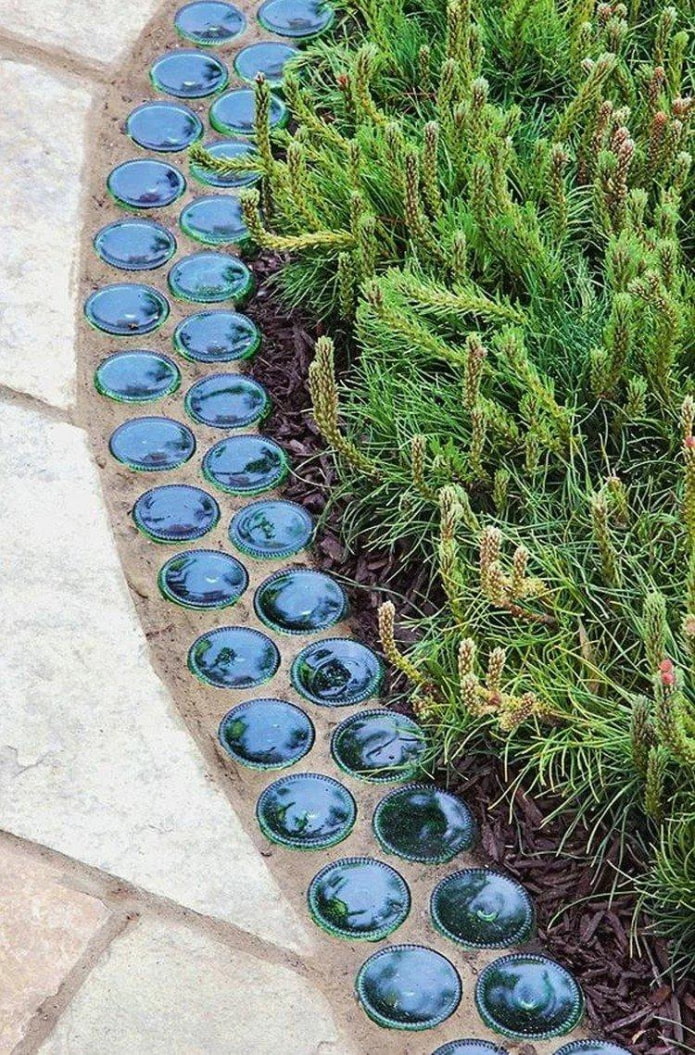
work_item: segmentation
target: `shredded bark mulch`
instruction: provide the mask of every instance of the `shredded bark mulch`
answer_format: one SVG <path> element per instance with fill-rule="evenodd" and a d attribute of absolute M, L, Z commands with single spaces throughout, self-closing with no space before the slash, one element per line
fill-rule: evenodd
<path fill-rule="evenodd" d="M 663 942 L 650 933 L 646 919 L 634 924 L 634 899 L 628 894 L 609 896 L 615 873 L 609 862 L 617 860 L 618 846 L 598 875 L 586 857 L 586 833 L 578 831 L 567 841 L 567 817 L 544 824 L 558 801 L 517 792 L 512 810 L 501 794 L 510 781 L 498 760 L 486 754 L 468 757 L 448 778 L 449 786 L 460 792 L 478 815 L 483 858 L 520 880 L 534 897 L 538 915 L 538 937 L 547 952 L 575 972 L 585 993 L 590 1026 L 598 1035 L 623 1045 L 637 1055 L 672 1055 L 695 1048 L 695 983 L 684 980 L 673 986 L 668 980 L 668 950 Z M 400 612 L 422 611 L 422 582 L 403 554 L 383 552 L 350 552 L 341 541 L 341 505 L 326 503 L 338 480 L 334 465 L 311 416 L 307 376 L 319 327 L 308 317 L 284 309 L 272 281 L 282 263 L 278 257 L 267 253 L 252 264 L 260 287 L 249 311 L 263 331 L 264 344 L 250 371 L 267 388 L 275 409 L 264 431 L 284 446 L 292 456 L 294 472 L 284 490 L 287 497 L 305 506 L 313 515 L 325 517 L 315 549 L 316 562 L 323 569 L 351 582 L 352 622 L 357 636 L 377 649 L 376 610 L 383 597 L 384 583 L 404 598 Z M 639 859 L 621 861 L 621 866 L 639 870 Z"/>

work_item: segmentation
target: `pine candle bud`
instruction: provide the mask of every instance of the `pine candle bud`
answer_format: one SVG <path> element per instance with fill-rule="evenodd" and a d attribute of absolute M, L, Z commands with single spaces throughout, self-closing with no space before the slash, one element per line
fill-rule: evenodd
<path fill-rule="evenodd" d="M 472 334 L 467 338 L 466 345 L 467 357 L 464 384 L 464 406 L 471 411 L 477 405 L 483 366 L 487 353 L 478 334 Z"/>
<path fill-rule="evenodd" d="M 450 486 L 440 488 L 439 495 L 440 517 L 440 531 L 442 540 L 447 541 L 453 540 L 457 523 L 459 519 L 461 511 L 456 490 Z"/>
<path fill-rule="evenodd" d="M 500 559 L 502 537 L 500 530 L 491 526 L 487 526 L 484 530 L 481 536 L 480 545 L 480 568 L 481 582 L 484 583 L 490 567 L 494 563 Z"/>
<path fill-rule="evenodd" d="M 616 520 L 623 524 L 627 524 L 629 517 L 629 505 L 627 488 L 621 479 L 615 475 L 608 478 L 606 482 L 606 487 L 610 500 L 613 514 Z"/>
<path fill-rule="evenodd" d="M 479 700 L 478 695 L 480 686 L 477 678 L 475 674 L 469 673 L 461 680 L 461 698 L 464 709 L 473 717 L 479 717 L 483 714 L 483 709 Z"/>
<path fill-rule="evenodd" d="M 667 760 L 666 753 L 658 747 L 652 747 L 649 752 L 647 762 L 644 804 L 645 811 L 650 818 L 659 824 L 664 816 L 664 790 Z"/>
<path fill-rule="evenodd" d="M 425 436 L 419 434 L 412 437 L 411 444 L 411 471 L 413 483 L 422 496 L 432 500 L 435 498 L 434 492 L 427 482 L 426 477 L 425 458 L 427 441 Z"/>
<path fill-rule="evenodd" d="M 495 694 L 499 694 L 502 689 L 502 679 L 506 658 L 506 653 L 504 649 L 500 647 L 496 647 L 490 654 L 488 664 L 486 679 L 486 684 L 489 691 Z"/>
<path fill-rule="evenodd" d="M 493 562 L 488 569 L 486 577 L 486 582 L 487 588 L 486 593 L 489 601 L 496 607 L 502 608 L 506 607 L 508 600 L 506 580 L 501 566 L 499 562 Z"/>
<path fill-rule="evenodd" d="M 524 582 L 526 575 L 529 556 L 528 550 L 523 546 L 519 546 L 515 551 L 513 558 L 511 588 L 510 592 L 513 599 L 522 598 L 524 589 Z"/>
<path fill-rule="evenodd" d="M 475 666 L 476 648 L 475 642 L 470 638 L 464 638 L 460 643 L 458 651 L 458 673 L 460 682 L 462 685 L 465 678 L 474 673 Z"/>
<path fill-rule="evenodd" d="M 506 506 L 507 502 L 510 477 L 509 471 L 503 468 L 500 468 L 495 471 L 493 481 L 493 501 L 498 512 L 502 512 Z"/>
<path fill-rule="evenodd" d="M 593 494 L 590 501 L 593 534 L 600 555 L 603 574 L 606 581 L 614 585 L 619 585 L 621 579 L 617 555 L 612 538 L 609 526 L 608 506 L 604 494 Z"/>
<path fill-rule="evenodd" d="M 666 634 L 667 630 L 666 617 L 666 602 L 663 595 L 653 591 L 645 599 L 643 615 L 644 635 L 644 641 L 648 667 L 652 673 L 658 670 L 664 659 L 666 648 Z"/>
<path fill-rule="evenodd" d="M 631 740 L 632 756 L 635 767 L 641 775 L 646 776 L 649 751 L 653 741 L 653 733 L 651 728 L 650 709 L 649 703 L 645 697 L 640 697 L 633 703 L 631 718 Z"/>
<path fill-rule="evenodd" d="M 388 601 L 383 603 L 378 610 L 378 628 L 383 651 L 387 659 L 400 670 L 412 681 L 416 684 L 425 684 L 426 680 L 418 670 L 398 649 L 395 642 L 395 608 L 392 602 Z"/>

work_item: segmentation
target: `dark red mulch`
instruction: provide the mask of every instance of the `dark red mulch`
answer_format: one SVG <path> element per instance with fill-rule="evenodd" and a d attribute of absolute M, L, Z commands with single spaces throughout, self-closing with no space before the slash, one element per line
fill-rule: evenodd
<path fill-rule="evenodd" d="M 590 1024 L 596 1033 L 628 1047 L 636 1055 L 675 1055 L 685 1045 L 695 1049 L 695 984 L 683 981 L 673 988 L 657 979 L 669 964 L 665 944 L 648 933 L 644 924 L 639 928 L 641 950 L 633 955 L 631 931 L 634 904 L 628 895 L 617 896 L 609 904 L 610 868 L 597 877 L 586 860 L 581 831 L 565 843 L 562 857 L 554 856 L 567 830 L 567 818 L 539 827 L 556 803 L 518 793 L 511 821 L 508 804 L 499 801 L 504 782 L 500 763 L 482 755 L 470 757 L 449 780 L 466 797 L 479 817 L 482 855 L 523 882 L 536 901 L 540 940 L 548 953 L 576 972 L 586 996 Z M 311 416 L 307 379 L 315 339 L 320 331 L 310 319 L 284 310 L 270 280 L 280 266 L 278 258 L 265 254 L 252 264 L 260 287 L 249 311 L 264 332 L 264 345 L 250 370 L 271 394 L 274 411 L 264 430 L 291 452 L 295 473 L 285 488 L 285 494 L 319 517 L 338 476 Z M 354 626 L 361 639 L 378 648 L 376 613 L 385 581 L 402 596 L 416 608 L 422 584 L 403 560 L 386 552 L 349 553 L 341 543 L 341 508 L 334 507 L 329 513 L 314 552 L 321 568 L 358 584 L 350 591 Z"/>

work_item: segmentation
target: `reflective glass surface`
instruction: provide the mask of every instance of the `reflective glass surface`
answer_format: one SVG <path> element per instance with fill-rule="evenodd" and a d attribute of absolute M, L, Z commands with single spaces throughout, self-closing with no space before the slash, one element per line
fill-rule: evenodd
<path fill-rule="evenodd" d="M 361 967 L 356 980 L 356 989 L 361 1004 L 369 1017 L 383 1027 L 410 1030 L 422 1030 L 432 1028 L 447 1019 L 457 1009 L 462 993 L 461 981 L 453 965 L 444 957 L 432 949 L 414 945 L 393 945 L 372 955 Z"/>
<path fill-rule="evenodd" d="M 432 1055 L 509 1055 L 506 1050 L 491 1042 L 482 1040 L 470 1039 L 462 1039 L 445 1044 L 432 1053 Z"/>
<path fill-rule="evenodd" d="M 124 422 L 112 434 L 108 447 L 115 459 L 133 469 L 144 471 L 160 471 L 172 469 L 186 462 L 195 451 L 195 439 L 190 429 L 175 420 L 164 417 L 139 417 Z"/>
<path fill-rule="evenodd" d="M 145 350 L 133 350 L 113 354 L 100 363 L 95 373 L 95 387 L 99 393 L 119 402 L 145 403 L 159 399 L 174 392 L 179 386 L 181 378 L 180 371 L 174 362 L 161 354 Z"/>
<path fill-rule="evenodd" d="M 437 929 L 447 937 L 469 948 L 484 948 L 507 947 L 527 941 L 533 931 L 534 911 L 530 896 L 519 883 L 497 872 L 484 868 L 461 870 L 445 878 L 434 890 L 431 900 L 431 914 Z"/>
<path fill-rule="evenodd" d="M 131 112 L 126 121 L 126 131 L 132 140 L 144 148 L 160 152 L 174 152 L 183 150 L 202 136 L 204 128 L 201 120 L 195 113 L 183 104 L 170 101 L 153 101 L 138 106 Z"/>
<path fill-rule="evenodd" d="M 412 779 L 418 772 L 420 762 L 426 750 L 426 743 L 422 729 L 412 719 L 389 710 L 376 709 L 352 715 L 343 721 L 333 733 L 330 751 L 339 767 L 355 777 L 373 782 L 385 782 Z"/>
<path fill-rule="evenodd" d="M 190 174 L 200 182 L 210 186 L 225 188 L 248 186 L 260 180 L 260 172 L 231 172 L 227 175 L 220 175 L 196 162 L 190 164 Z M 253 143 L 243 140 L 225 140 L 218 142 L 205 144 L 206 150 L 214 157 L 220 159 L 226 159 L 255 154 L 257 150 Z"/>
<path fill-rule="evenodd" d="M 331 24 L 334 18 L 333 9 L 321 0 L 267 0 L 261 6 L 258 12 L 258 19 L 264 27 L 280 36 L 295 38 L 311 37 L 321 32 Z"/>
<path fill-rule="evenodd" d="M 281 483 L 287 475 L 289 464 L 284 450 L 271 440 L 256 435 L 242 435 L 225 438 L 209 449 L 203 459 L 202 466 L 205 477 L 220 489 L 232 494 L 246 494 L 253 495 L 270 489 Z"/>
<path fill-rule="evenodd" d="M 255 324 L 246 316 L 235 312 L 225 311 L 207 311 L 188 316 L 177 327 L 173 336 L 174 348 L 187 359 L 207 363 L 219 363 L 247 359 L 253 356 L 260 346 L 261 336 Z"/>
<path fill-rule="evenodd" d="M 268 41 L 262 41 L 250 45 L 240 50 L 234 61 L 234 68 L 240 79 L 253 83 L 259 73 L 263 74 L 271 86 L 277 86 L 281 84 L 285 65 L 298 53 L 297 49 L 289 45 L 278 42 Z"/>
<path fill-rule="evenodd" d="M 239 550 L 258 559 L 269 559 L 286 558 L 299 552 L 307 546 L 313 534 L 314 526 L 311 516 L 300 505 L 282 500 L 262 500 L 248 504 L 236 514 L 230 523 L 229 534 L 231 540 Z"/>
<path fill-rule="evenodd" d="M 164 161 L 143 158 L 124 162 L 113 169 L 107 179 L 107 188 L 114 198 L 119 204 L 138 209 L 157 208 L 167 206 L 181 196 L 186 186 L 185 178 L 180 171 Z"/>
<path fill-rule="evenodd" d="M 248 233 L 239 199 L 230 195 L 210 195 L 193 200 L 181 212 L 179 222 L 182 230 L 192 239 L 208 245 L 218 245 L 248 242 Z"/>
<path fill-rule="evenodd" d="M 182 606 L 197 609 L 223 608 L 235 603 L 248 586 L 248 575 L 243 565 L 231 555 L 217 550 L 198 549 L 176 554 L 161 568 L 158 579 L 160 589 L 164 597 Z"/>
<path fill-rule="evenodd" d="M 165 297 L 155 288 L 146 285 L 130 283 L 119 283 L 103 287 L 90 295 L 85 303 L 84 311 L 89 322 L 99 330 L 117 336 L 139 336 L 156 330 L 166 319 L 169 313 L 169 304 Z"/>
<path fill-rule="evenodd" d="M 203 634 L 193 644 L 189 652 L 188 663 L 190 670 L 203 681 L 216 687 L 230 689 L 244 689 L 259 685 L 269 680 L 279 668 L 280 658 L 277 648 L 270 639 L 258 631 L 247 627 L 231 626 L 218 628 Z"/>
<path fill-rule="evenodd" d="M 278 769 L 290 766 L 306 755 L 314 744 L 315 734 L 312 722 L 303 710 L 286 701 L 272 698 L 246 701 L 233 709 L 222 720 L 219 731 L 220 742 L 227 752 L 238 762 L 248 767 L 262 769 Z"/>
<path fill-rule="evenodd" d="M 544 956 L 520 953 L 507 956 L 489 963 L 479 975 L 475 993 L 476 1006 L 483 1020 L 488 1027 L 504 1035 L 517 1039 L 544 1039 L 568 1033 L 578 1024 L 583 1015 L 584 1003 L 582 992 L 573 976 L 558 964 Z"/>
<path fill-rule="evenodd" d="M 356 816 L 356 807 L 353 797 L 340 783 L 329 777 L 313 773 L 301 773 L 283 777 L 266 788 L 258 800 L 257 816 L 260 827 L 265 836 L 273 842 L 299 849 L 313 850 L 329 847 L 345 839 L 353 827 Z"/>
<path fill-rule="evenodd" d="M 248 297 L 253 287 L 253 278 L 247 266 L 240 260 L 233 256 L 221 252 L 203 251 L 183 258 L 176 263 L 169 272 L 168 279 L 169 288 L 174 295 L 182 299 L 206 303 L 220 302 L 230 300 L 239 305 Z"/>
<path fill-rule="evenodd" d="M 348 607 L 347 597 L 341 586 L 326 574 L 309 569 L 294 568 L 277 572 L 258 587 L 253 604 L 259 618 L 271 628 L 280 632 L 295 634 L 313 633 L 333 626 L 347 615 Z"/>
<path fill-rule="evenodd" d="M 292 682 L 295 688 L 301 695 L 315 703 L 325 706 L 342 706 L 358 703 L 378 693 L 383 676 L 383 667 L 377 656 L 366 646 L 350 638 L 331 638 L 311 643 L 300 652 L 293 663 L 291 671 Z"/>
<path fill-rule="evenodd" d="M 192 541 L 203 536 L 217 524 L 220 514 L 219 507 L 213 497 L 199 488 L 186 485 L 165 485 L 150 490 L 138 498 L 133 509 L 133 517 L 138 528 L 155 541 L 166 542 Z"/>
<path fill-rule="evenodd" d="M 175 16 L 174 23 L 177 30 L 183 37 L 196 43 L 205 46 L 225 44 L 239 36 L 246 27 L 246 21 L 242 13 L 231 4 L 215 0 L 195 0 L 179 9 Z"/>
<path fill-rule="evenodd" d="M 173 235 L 163 226 L 148 220 L 125 220 L 110 224 L 102 228 L 96 235 L 93 242 L 95 250 L 102 260 L 113 267 L 130 271 L 155 269 L 166 264 L 176 251 L 176 241 Z"/>
<path fill-rule="evenodd" d="M 228 429 L 243 427 L 256 423 L 266 416 L 270 408 L 270 401 L 266 391 L 259 383 L 243 374 L 214 374 L 201 380 L 191 387 L 185 397 L 185 406 L 187 411 L 195 421 L 217 428 Z"/>
<path fill-rule="evenodd" d="M 197 98 L 207 96 L 225 87 L 228 81 L 228 72 L 223 62 L 211 54 L 192 49 L 179 49 L 163 55 L 153 64 L 150 75 L 153 85 L 160 90 L 174 96 L 182 98 Z"/>
<path fill-rule="evenodd" d="M 461 799 L 432 785 L 416 784 L 395 790 L 381 800 L 374 813 L 373 826 L 378 839 L 384 849 L 408 860 L 434 864 L 449 861 L 461 851 L 470 849 L 475 841 L 476 827 L 470 810 Z"/>
<path fill-rule="evenodd" d="M 309 909 L 315 922 L 332 935 L 358 940 L 377 941 L 389 935 L 400 926 L 407 916 L 410 908 L 410 895 L 406 883 L 396 871 L 385 863 L 366 857 L 352 857 L 332 862 L 317 874 L 309 887 L 308 896 Z"/>
<path fill-rule="evenodd" d="M 219 132 L 229 135 L 252 135 L 255 130 L 255 94 L 253 88 L 238 88 L 230 91 L 215 101 L 210 108 L 209 117 L 211 125 Z M 271 100 L 270 115 L 270 125 L 284 127 L 290 117 L 284 102 L 274 96 Z"/>

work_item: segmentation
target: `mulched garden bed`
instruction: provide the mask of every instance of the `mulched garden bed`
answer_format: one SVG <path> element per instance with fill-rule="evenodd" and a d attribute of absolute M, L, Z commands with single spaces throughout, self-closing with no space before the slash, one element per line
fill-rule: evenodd
<path fill-rule="evenodd" d="M 626 895 L 607 897 L 613 872 L 608 866 L 597 876 L 587 860 L 581 831 L 566 841 L 567 817 L 540 827 L 557 802 L 518 792 L 512 818 L 508 803 L 499 800 L 505 784 L 501 764 L 487 756 L 471 755 L 448 780 L 450 786 L 461 792 L 477 814 L 481 829 L 481 853 L 488 863 L 502 866 L 525 885 L 535 899 L 539 920 L 539 936 L 547 951 L 576 972 L 586 995 L 590 1025 L 598 1034 L 630 1048 L 637 1055 L 675 1055 L 679 1050 L 695 1050 L 695 984 L 684 980 L 673 989 L 662 977 L 669 963 L 665 944 L 650 934 L 643 920 L 637 930 L 641 949 L 636 953 L 630 934 L 635 900 Z M 250 371 L 267 388 L 275 408 L 263 431 L 283 445 L 292 455 L 294 471 L 283 492 L 318 517 L 325 512 L 327 498 L 337 481 L 334 465 L 311 416 L 307 378 L 318 328 L 310 319 L 284 310 L 271 280 L 282 262 L 272 254 L 261 255 L 252 265 L 260 287 L 249 312 L 263 331 L 264 344 Z M 403 599 L 398 605 L 400 618 L 422 610 L 421 582 L 399 553 L 374 552 L 350 553 L 340 541 L 341 509 L 335 504 L 328 512 L 314 552 L 320 568 L 351 581 L 352 623 L 357 637 L 378 648 L 376 613 L 385 584 Z M 555 853 L 565 837 L 561 858 Z"/>

